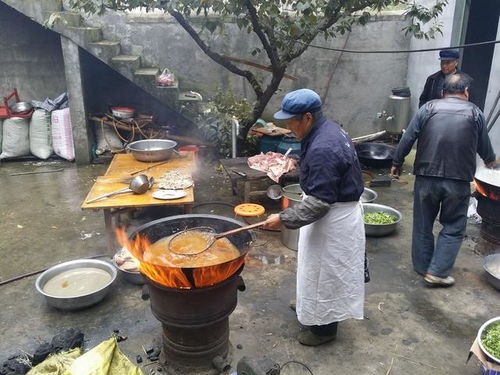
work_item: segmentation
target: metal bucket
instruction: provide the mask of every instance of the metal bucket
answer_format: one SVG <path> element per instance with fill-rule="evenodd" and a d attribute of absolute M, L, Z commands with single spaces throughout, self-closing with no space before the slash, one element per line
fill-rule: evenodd
<path fill-rule="evenodd" d="M 282 207 L 284 209 L 292 207 L 299 202 L 302 201 L 302 190 L 299 184 L 292 184 L 294 185 L 289 185 L 283 188 Z M 283 226 L 281 230 L 281 241 L 283 245 L 292 250 L 298 251 L 299 229 L 289 229 Z"/>

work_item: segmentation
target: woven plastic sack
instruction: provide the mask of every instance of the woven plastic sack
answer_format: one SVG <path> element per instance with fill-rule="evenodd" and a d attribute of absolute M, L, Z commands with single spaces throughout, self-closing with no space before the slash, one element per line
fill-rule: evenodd
<path fill-rule="evenodd" d="M 33 114 L 31 119 L 29 132 L 30 148 L 31 154 L 41 159 L 45 159 L 49 158 L 53 151 L 52 145 L 51 124 L 51 116 L 46 110 L 38 109 Z"/>
<path fill-rule="evenodd" d="M 0 155 L 0 159 L 17 157 L 29 155 L 30 154 L 29 133 L 29 120 L 24 118 L 14 117 L 5 120 L 3 124 L 2 152 Z"/>
<path fill-rule="evenodd" d="M 95 131 L 97 147 L 96 148 L 96 154 L 100 155 L 108 151 L 112 151 L 119 152 L 123 150 L 123 146 L 122 142 L 118 136 L 113 128 L 98 121 L 95 121 Z"/>
<path fill-rule="evenodd" d="M 58 156 L 70 161 L 74 160 L 75 156 L 75 152 L 73 140 L 72 127 L 69 108 L 65 108 L 65 109 L 53 111 L 51 115 L 51 119 L 52 139 L 54 151 Z"/>
<path fill-rule="evenodd" d="M 119 349 L 115 338 L 114 337 L 101 343 L 97 346 L 74 361 L 69 370 L 65 375 L 144 375 L 142 371 L 131 362 Z"/>
<path fill-rule="evenodd" d="M 72 364 L 81 354 L 81 348 L 76 348 L 70 351 L 51 355 L 41 363 L 31 369 L 26 375 L 64 375 L 68 374 L 69 369 Z"/>
<path fill-rule="evenodd" d="M 0 119 L 0 154 L 2 151 L 2 146 L 3 130 L 3 121 L 4 120 Z"/>

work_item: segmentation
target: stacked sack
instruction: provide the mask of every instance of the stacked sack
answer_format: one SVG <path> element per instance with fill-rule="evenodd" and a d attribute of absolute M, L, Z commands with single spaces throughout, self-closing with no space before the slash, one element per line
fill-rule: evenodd
<path fill-rule="evenodd" d="M 4 120 L 2 125 L 0 125 L 0 159 L 26 156 L 31 154 L 41 159 L 48 159 L 53 153 L 67 160 L 72 161 L 75 157 L 70 115 L 69 108 L 59 110 L 49 112 L 43 109 L 39 109 L 35 110 L 30 120 L 25 118 L 13 117 Z"/>

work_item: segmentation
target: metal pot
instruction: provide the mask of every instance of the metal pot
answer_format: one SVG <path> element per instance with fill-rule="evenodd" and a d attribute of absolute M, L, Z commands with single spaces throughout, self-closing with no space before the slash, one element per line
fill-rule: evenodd
<path fill-rule="evenodd" d="M 113 265 L 105 261 L 93 259 L 80 259 L 58 264 L 48 269 L 39 276 L 36 281 L 35 286 L 38 292 L 43 295 L 48 303 L 54 307 L 65 310 L 76 310 L 91 306 L 101 301 L 108 293 L 117 276 L 117 271 Z M 50 295 L 43 290 L 46 283 L 55 276 L 65 271 L 85 267 L 90 267 L 103 269 L 111 275 L 111 280 L 105 285 L 99 289 L 91 293 L 76 297 L 62 297 Z"/>
<path fill-rule="evenodd" d="M 302 196 L 303 192 L 299 184 L 293 184 L 287 186 L 283 188 L 282 197 L 282 208 L 285 209 L 293 206 L 302 201 Z M 282 225 L 281 232 L 281 241 L 283 245 L 292 250 L 298 251 L 299 229 L 289 229 Z"/>
<path fill-rule="evenodd" d="M 17 102 L 9 107 L 9 108 L 12 113 L 19 114 L 24 112 L 28 112 L 32 110 L 33 108 L 33 106 L 28 102 Z"/>
<path fill-rule="evenodd" d="M 188 215 L 180 215 L 168 217 L 153 221 L 140 227 L 129 236 L 133 240 L 139 234 L 145 236 L 153 243 L 163 238 L 183 230 L 196 227 L 211 227 L 218 233 L 248 225 L 239 221 L 225 217 L 216 215 L 194 214 Z M 203 274 L 220 274 L 222 278 L 211 285 L 224 280 L 236 272 L 244 263 L 245 256 L 249 250 L 249 245 L 256 238 L 250 230 L 233 235 L 227 238 L 239 249 L 240 253 L 239 257 L 230 261 L 216 265 L 201 267 L 186 267 L 180 268 L 155 265 L 144 262 L 141 256 L 136 256 L 141 262 L 141 272 L 145 272 L 142 266 L 145 264 L 159 274 L 175 273 L 181 270 L 186 277 L 190 284 L 188 287 L 193 288 L 208 286 L 204 284 Z M 215 280 L 211 277 L 211 281 Z"/>
<path fill-rule="evenodd" d="M 171 140 L 165 139 L 150 139 L 148 140 L 141 140 L 130 143 L 126 148 L 128 153 L 129 151 L 136 160 L 140 161 L 149 162 L 153 162 L 167 160 L 171 158 L 172 154 L 175 150 L 173 149 L 177 146 L 177 142 Z"/>
<path fill-rule="evenodd" d="M 355 147 L 360 163 L 361 163 L 369 167 L 378 168 L 386 168 L 392 165 L 393 156 L 396 149 L 394 146 L 388 145 L 383 143 L 371 142 L 356 144 Z"/>

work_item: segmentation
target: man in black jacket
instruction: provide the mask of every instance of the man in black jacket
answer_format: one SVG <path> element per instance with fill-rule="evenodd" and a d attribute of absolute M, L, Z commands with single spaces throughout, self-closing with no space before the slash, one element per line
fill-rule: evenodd
<path fill-rule="evenodd" d="M 484 115 L 478 107 L 468 101 L 468 92 L 469 78 L 466 74 L 457 73 L 446 77 L 443 89 L 445 98 L 431 101 L 419 109 L 410 123 L 399 144 L 394 156 L 391 172 L 392 176 L 399 176 L 405 157 L 410 151 L 414 143 L 418 139 L 414 170 L 415 176 L 413 218 L 412 249 L 413 266 L 416 272 L 423 275 L 428 284 L 436 286 L 451 286 L 456 281 L 449 275 L 459 251 L 465 231 L 470 190 L 470 185 L 476 169 L 476 152 L 482 158 L 488 168 L 496 165 L 496 158 L 486 129 Z M 438 213 L 442 228 L 435 245 L 433 233 L 433 225 Z"/>
<path fill-rule="evenodd" d="M 459 61 L 459 52 L 455 50 L 441 50 L 439 55 L 441 70 L 429 76 L 426 81 L 423 91 L 420 96 L 419 101 L 419 107 L 422 107 L 426 103 L 432 100 L 442 98 L 442 92 L 445 79 L 448 75 L 453 74 L 464 73 L 457 69 Z M 469 85 L 469 96 L 470 94 L 470 88 L 473 80 L 469 77 L 470 80 Z M 474 100 L 469 97 L 469 101 L 474 102 Z"/>

